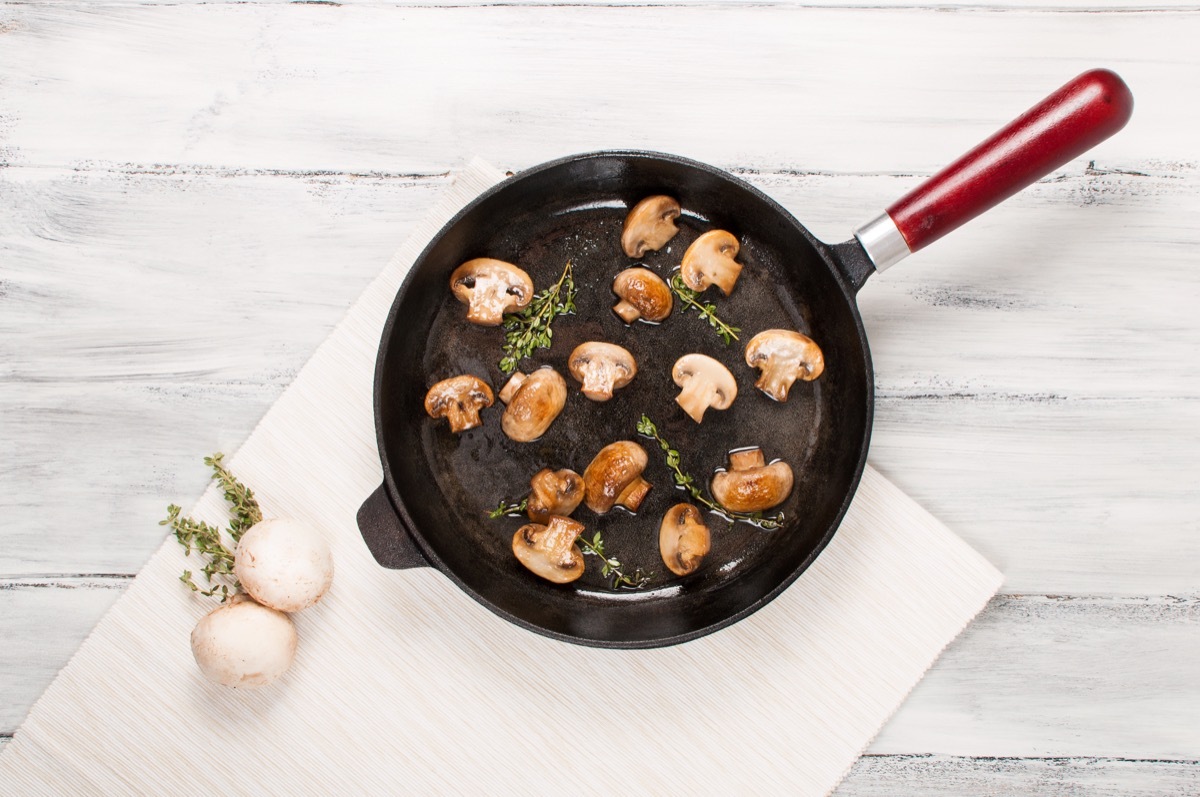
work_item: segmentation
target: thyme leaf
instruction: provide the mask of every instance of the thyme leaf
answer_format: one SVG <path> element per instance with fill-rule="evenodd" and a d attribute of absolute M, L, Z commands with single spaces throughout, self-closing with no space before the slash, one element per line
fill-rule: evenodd
<path fill-rule="evenodd" d="M 584 534 L 577 537 L 576 541 L 580 546 L 585 556 L 589 555 L 597 557 L 602 563 L 600 575 L 611 578 L 611 588 L 616 589 L 641 589 L 648 585 L 654 576 L 654 572 L 644 572 L 640 567 L 635 569 L 633 573 L 627 573 L 623 564 L 618 560 L 609 556 L 605 553 L 603 540 L 600 533 L 596 532 L 590 541 Z"/>
<path fill-rule="evenodd" d="M 487 518 L 491 519 L 496 519 L 507 516 L 518 516 L 526 512 L 528 504 L 528 496 L 515 503 L 510 503 L 507 498 L 502 498 L 499 502 L 496 508 L 488 512 Z"/>
<path fill-rule="evenodd" d="M 518 313 L 506 314 L 503 323 L 505 332 L 504 355 L 499 362 L 499 368 L 504 373 L 513 373 L 522 359 L 530 357 L 537 348 L 551 348 L 553 333 L 551 324 L 558 315 L 575 313 L 575 297 L 577 292 L 573 276 L 573 264 L 568 260 L 558 281 L 551 287 L 535 295 L 528 305 Z"/>
<path fill-rule="evenodd" d="M 680 455 L 659 433 L 656 426 L 648 416 L 643 414 L 637 424 L 638 434 L 655 440 L 665 455 L 666 464 L 671 470 L 676 486 L 683 489 L 696 501 L 730 522 L 743 521 L 767 530 L 777 530 L 783 526 L 785 519 L 784 513 L 779 511 L 766 515 L 761 511 L 751 513 L 735 512 L 728 510 L 709 497 L 696 485 L 693 477 L 682 469 Z"/>
<path fill-rule="evenodd" d="M 168 516 L 158 524 L 170 527 L 176 539 L 185 549 L 185 554 L 190 556 L 194 551 L 208 560 L 202 569 L 208 589 L 196 585 L 192 570 L 184 570 L 179 579 L 193 591 L 208 597 L 219 597 L 223 603 L 241 589 L 234 575 L 234 550 L 226 546 L 219 528 L 183 515 L 180 506 L 172 504 L 168 506 Z M 223 464 L 223 454 L 219 453 L 205 459 L 205 464 L 213 469 L 213 479 L 218 481 L 224 489 L 224 496 L 234 513 L 227 531 L 235 546 L 245 532 L 262 518 L 261 509 L 251 490 L 235 478 Z"/>
<path fill-rule="evenodd" d="M 681 272 L 677 271 L 671 276 L 669 283 L 671 290 L 682 301 L 681 312 L 686 312 L 688 308 L 696 310 L 699 314 L 717 333 L 727 346 L 734 340 L 739 340 L 737 333 L 742 330 L 738 327 L 730 325 L 722 321 L 716 314 L 716 306 L 711 303 L 704 303 L 699 300 L 700 293 L 687 286 L 682 277 Z"/>

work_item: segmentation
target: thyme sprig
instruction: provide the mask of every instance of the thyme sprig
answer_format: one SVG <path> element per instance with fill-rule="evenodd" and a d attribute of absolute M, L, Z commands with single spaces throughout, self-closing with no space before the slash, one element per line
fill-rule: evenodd
<path fill-rule="evenodd" d="M 193 550 L 209 560 L 201 570 L 209 587 L 205 589 L 196 584 L 192 570 L 185 569 L 179 579 L 193 591 L 208 597 L 219 597 L 223 603 L 241 589 L 234 575 L 234 551 L 224 544 L 222 529 L 183 515 L 180 506 L 172 504 L 168 506 L 168 516 L 158 524 L 169 526 L 178 542 L 185 548 L 185 554 L 190 556 Z M 224 487 L 224 496 L 231 507 L 234 516 L 226 530 L 235 547 L 245 531 L 262 519 L 262 512 L 251 490 L 235 478 L 223 464 L 223 454 L 218 453 L 205 459 L 205 464 L 213 469 L 213 477 Z"/>
<path fill-rule="evenodd" d="M 654 576 L 654 572 L 645 572 L 639 567 L 631 574 L 625 572 L 625 568 L 619 560 L 607 556 L 604 549 L 604 543 L 600 533 L 596 532 L 591 540 L 582 535 L 578 536 L 576 541 L 580 546 L 585 556 L 590 555 L 598 558 L 602 561 L 601 576 L 612 578 L 611 585 L 612 589 L 628 589 L 632 590 L 641 589 L 648 585 Z"/>
<path fill-rule="evenodd" d="M 677 486 L 683 489 L 696 501 L 730 522 L 743 521 L 767 530 L 776 530 L 783 526 L 785 519 L 784 513 L 779 511 L 766 515 L 760 511 L 751 513 L 733 512 L 725 508 L 709 497 L 696 485 L 693 477 L 681 469 L 681 456 L 659 433 L 656 426 L 648 416 L 643 413 L 637 425 L 638 434 L 655 440 L 665 455 L 666 464 L 672 471 L 673 480 Z"/>
<path fill-rule="evenodd" d="M 730 325 L 722 321 L 716 314 L 716 306 L 711 303 L 704 303 L 699 301 L 700 293 L 691 289 L 683 280 L 681 272 L 677 271 L 671 277 L 669 283 L 671 289 L 683 304 L 681 311 L 685 313 L 688 308 L 696 310 L 699 314 L 717 333 L 727 346 L 734 340 L 739 340 L 737 333 L 742 330 L 738 327 Z"/>
<path fill-rule="evenodd" d="M 498 503 L 497 507 L 488 512 L 488 519 L 496 519 L 507 516 L 519 516 L 526 512 L 528 505 L 528 496 L 515 503 L 510 503 L 507 498 L 502 498 Z"/>
<path fill-rule="evenodd" d="M 558 281 L 551 287 L 535 295 L 528 305 L 518 313 L 508 314 L 504 317 L 503 326 L 505 330 L 504 356 L 498 364 L 503 373 L 513 372 L 521 360 L 532 355 L 537 348 L 550 348 L 553 334 L 552 323 L 557 316 L 574 313 L 576 290 L 573 274 L 573 264 L 568 260 Z"/>

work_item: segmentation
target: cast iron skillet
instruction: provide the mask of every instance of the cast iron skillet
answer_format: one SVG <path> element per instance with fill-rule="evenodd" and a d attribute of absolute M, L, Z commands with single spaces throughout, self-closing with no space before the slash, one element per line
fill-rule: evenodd
<path fill-rule="evenodd" d="M 398 293 L 382 336 L 375 378 L 375 420 L 385 482 L 361 508 L 357 519 L 367 545 L 384 568 L 435 567 L 490 610 L 530 630 L 573 643 L 616 648 L 654 647 L 684 642 L 735 622 L 766 604 L 798 577 L 830 540 L 851 501 L 865 464 L 872 422 L 873 382 L 870 354 L 854 297 L 867 278 L 1010 195 L 1119 130 L 1129 118 L 1133 102 L 1127 86 L 1112 72 L 1095 70 L 1080 76 L 866 225 L 848 242 L 830 246 L 816 239 L 781 206 L 748 184 L 707 165 L 669 155 L 641 152 L 596 152 L 557 160 L 525 171 L 484 193 L 450 221 L 422 252 Z M 569 380 L 566 408 L 543 438 L 530 444 L 513 443 L 500 431 L 501 402 L 483 412 L 483 426 L 457 436 L 422 411 L 425 392 L 436 381 L 466 372 L 484 378 L 499 394 L 502 329 L 472 326 L 448 288 L 449 273 L 463 261 L 482 255 L 518 263 L 540 289 L 556 280 L 568 259 L 575 264 L 578 313 L 556 321 L 554 345 L 521 364 L 526 372 L 549 363 Z M 583 470 L 602 446 L 620 439 L 640 440 L 651 456 L 645 476 L 655 486 L 636 517 L 617 511 L 599 517 L 582 506 L 574 515 L 592 532 L 601 531 L 610 556 L 659 572 L 645 590 L 613 591 L 592 557 L 582 580 L 559 587 L 526 571 L 511 554 L 511 539 L 524 518 L 486 518 L 499 499 L 524 496 L 532 474 L 544 467 Z M 694 313 L 673 315 L 661 325 L 624 325 L 613 313 L 612 277 L 635 263 L 620 251 L 620 230 L 628 208 L 647 195 L 663 193 L 677 198 L 684 209 L 680 232 L 667 248 L 640 261 L 666 278 L 690 242 L 705 229 L 724 228 L 739 238 L 744 270 L 731 298 L 713 298 L 722 316 L 742 328 L 741 341 L 727 347 Z M 784 506 L 785 528 L 769 532 L 707 516 L 714 547 L 699 570 L 685 578 L 671 576 L 657 555 L 658 525 L 667 508 L 683 500 L 653 442 L 636 437 L 637 418 L 647 413 L 680 453 L 684 468 L 705 483 L 731 449 L 753 445 L 792 464 L 797 484 Z M 787 403 L 777 404 L 754 388 L 756 373 L 744 364 L 744 344 L 758 331 L 776 327 L 798 329 L 821 344 L 826 370 L 816 382 L 796 384 Z M 737 376 L 739 397 L 728 412 L 710 411 L 698 427 L 675 405 L 670 370 L 677 357 L 694 350 L 716 357 Z M 566 358 L 577 344 L 587 340 L 609 340 L 630 349 L 639 364 L 639 375 L 606 404 L 587 401 L 567 373 Z"/>

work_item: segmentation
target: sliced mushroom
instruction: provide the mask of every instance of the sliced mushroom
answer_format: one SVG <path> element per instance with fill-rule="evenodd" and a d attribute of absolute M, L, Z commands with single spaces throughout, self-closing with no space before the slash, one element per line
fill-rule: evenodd
<path fill-rule="evenodd" d="M 711 493 L 723 507 L 734 512 L 753 512 L 768 509 L 782 503 L 790 493 L 793 485 L 793 474 L 789 465 L 781 460 L 767 465 L 761 448 L 754 448 L 730 453 L 730 470 L 716 473 L 711 482 Z"/>
<path fill-rule="evenodd" d="M 492 406 L 494 399 L 493 391 L 483 380 L 471 375 L 461 375 L 437 382 L 427 392 L 424 403 L 425 410 L 429 416 L 436 419 L 447 418 L 452 432 L 456 434 L 480 426 L 482 422 L 479 415 L 480 409 Z"/>
<path fill-rule="evenodd" d="M 703 521 L 699 510 L 691 504 L 681 503 L 668 510 L 663 519 L 660 528 L 660 551 L 664 564 L 674 573 L 681 576 L 688 575 L 696 570 L 711 547 L 710 533 Z"/>
<path fill-rule="evenodd" d="M 527 306 L 533 297 L 533 283 L 528 274 L 513 264 L 490 258 L 476 258 L 463 263 L 451 274 L 450 287 L 454 295 L 459 301 L 468 305 L 467 320 L 473 323 L 485 326 L 495 326 L 501 324 L 504 313 L 515 312 Z"/>
<path fill-rule="evenodd" d="M 740 249 L 739 241 L 730 233 L 723 230 L 712 230 L 701 235 L 689 246 L 682 259 L 681 272 L 684 281 L 692 290 L 703 291 L 714 284 L 727 296 L 731 293 L 742 270 L 742 265 L 734 260 Z"/>
<path fill-rule="evenodd" d="M 647 453 L 639 444 L 629 441 L 619 441 L 603 447 L 584 471 L 585 500 L 589 509 L 598 514 L 605 514 L 615 505 L 621 505 L 632 511 L 637 511 L 652 485 L 640 476 L 648 463 Z"/>
<path fill-rule="evenodd" d="M 663 195 L 655 195 L 642 200 L 631 209 L 625 220 L 621 241 L 623 250 L 629 257 L 638 258 L 643 257 L 647 251 L 657 251 L 677 234 L 678 229 L 674 222 L 679 217 L 681 210 L 679 203 L 671 197 Z"/>
<path fill-rule="evenodd" d="M 667 285 L 658 275 L 646 268 L 634 267 L 620 272 L 614 280 L 613 290 L 621 299 L 612 309 L 625 323 L 630 324 L 639 319 L 656 324 L 669 316 L 673 307 L 673 298 Z"/>
<path fill-rule="evenodd" d="M 776 401 L 786 402 L 790 388 L 795 380 L 811 381 L 820 376 L 824 369 L 824 361 L 821 349 L 813 340 L 798 332 L 784 329 L 768 329 L 754 336 L 746 346 L 745 359 L 747 365 L 762 370 L 756 386 Z"/>
<path fill-rule="evenodd" d="M 577 580 L 584 572 L 584 558 L 575 541 L 585 528 L 583 524 L 563 516 L 551 516 L 547 525 L 533 523 L 522 526 L 514 535 L 512 545 L 513 552 L 522 565 L 538 576 L 555 583 L 563 584 Z"/>
<path fill-rule="evenodd" d="M 599 402 L 610 400 L 614 390 L 626 386 L 637 373 L 637 366 L 632 354 L 622 347 L 604 342 L 592 341 L 581 344 L 575 348 L 569 358 L 568 367 L 573 377 L 582 384 L 582 392 L 589 399 Z"/>
<path fill-rule="evenodd" d="M 529 518 L 536 523 L 547 523 L 551 515 L 568 516 L 582 503 L 584 495 L 584 482 L 579 474 L 569 469 L 554 471 L 547 468 L 538 472 L 531 480 L 531 492 L 527 504 L 527 513 Z"/>
<path fill-rule="evenodd" d="M 683 356 L 674 364 L 672 375 L 674 382 L 683 389 L 675 400 L 694 421 L 701 423 L 706 410 L 710 408 L 722 410 L 729 408 L 737 395 L 737 385 L 731 372 L 717 360 L 702 354 L 694 353 Z"/>
<path fill-rule="evenodd" d="M 544 366 L 528 375 L 521 372 L 515 372 L 500 393 L 500 398 L 507 406 L 501 420 L 502 429 L 508 437 L 518 442 L 530 442 L 542 436 L 564 407 L 567 391 L 565 380 L 551 366 Z"/>

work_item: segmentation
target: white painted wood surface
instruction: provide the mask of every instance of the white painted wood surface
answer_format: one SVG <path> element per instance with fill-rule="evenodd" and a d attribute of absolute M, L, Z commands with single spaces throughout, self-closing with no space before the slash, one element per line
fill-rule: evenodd
<path fill-rule="evenodd" d="M 834 4 L 479 4 L 84 4 L 39 2 L 0 5 L 0 518 L 0 734 L 12 734 L 32 702 L 163 536 L 156 523 L 167 501 L 188 501 L 203 489 L 202 455 L 236 446 L 470 153 L 515 170 L 568 152 L 629 145 L 676 151 L 732 169 L 779 199 L 818 234 L 832 241 L 1067 78 L 1095 64 L 1116 67 L 1133 87 L 1138 109 L 1125 132 L 975 223 L 871 282 L 860 297 L 875 356 L 879 397 L 872 463 L 1004 569 L 1007 593 L 950 649 L 851 774 L 841 794 L 1193 794 L 1200 790 L 1200 690 L 1194 680 L 1200 633 L 1200 403 L 1197 245 L 1200 237 L 1198 8 L 1185 2 L 1127 3 L 1093 0 L 856 8 Z"/>

